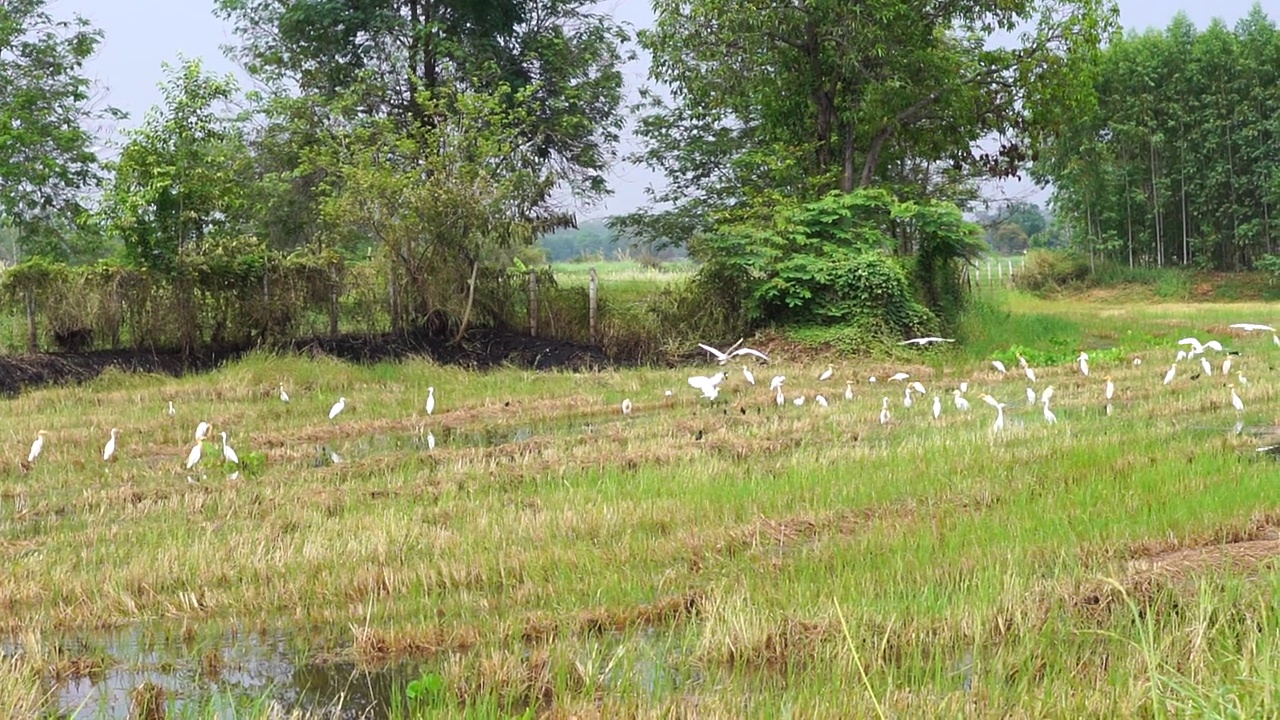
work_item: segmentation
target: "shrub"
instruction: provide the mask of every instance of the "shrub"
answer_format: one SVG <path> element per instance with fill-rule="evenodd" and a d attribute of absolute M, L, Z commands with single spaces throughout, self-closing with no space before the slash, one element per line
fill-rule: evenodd
<path fill-rule="evenodd" d="M 1088 276 L 1089 270 L 1088 261 L 1075 253 L 1052 250 L 1033 250 L 1028 252 L 1020 273 L 1015 276 L 1015 285 L 1020 289 L 1039 294 L 1055 292 L 1070 284 L 1081 282 Z"/>

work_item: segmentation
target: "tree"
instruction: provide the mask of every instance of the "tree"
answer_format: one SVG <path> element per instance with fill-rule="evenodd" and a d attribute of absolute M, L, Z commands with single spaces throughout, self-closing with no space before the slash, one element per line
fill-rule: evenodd
<path fill-rule="evenodd" d="M 233 77 L 205 74 L 199 60 L 184 60 L 178 66 L 164 65 L 166 80 L 160 85 L 164 105 L 153 107 L 140 127 L 132 131 L 115 167 L 114 181 L 104 201 L 103 214 L 111 231 L 123 241 L 127 258 L 135 265 L 169 274 L 176 270 L 180 251 L 209 238 L 234 236 L 243 228 L 248 185 L 246 169 L 247 147 L 228 105 L 238 91 Z"/>
<path fill-rule="evenodd" d="M 619 219 L 618 226 L 681 239 L 709 229 L 712 214 L 741 211 L 785 197 L 814 197 L 831 190 L 883 185 L 909 197 L 956 197 L 968 195 L 967 179 L 975 175 L 1008 176 L 1021 170 L 1039 142 L 1089 99 L 1083 71 L 1115 20 L 1115 7 L 1107 1 L 972 0 L 938 3 L 915 0 L 877 0 L 862 3 L 822 0 L 780 4 L 758 0 L 656 0 L 657 24 L 638 38 L 654 57 L 650 78 L 671 88 L 671 103 L 648 92 L 637 132 L 646 146 L 634 159 L 662 172 L 669 181 L 664 190 L 650 193 L 655 205 L 670 205 L 669 209 L 648 208 Z M 1012 47 L 994 47 L 992 36 L 1033 24 Z M 980 138 L 998 137 L 998 147 L 990 153 L 975 149 Z"/>
<path fill-rule="evenodd" d="M 19 244 L 30 254 L 65 257 L 71 253 L 67 241 L 82 213 L 82 199 L 99 180 L 98 163 L 87 124 L 96 119 L 121 116 L 112 108 L 94 110 L 91 97 L 92 83 L 84 74 L 84 62 L 92 56 L 103 35 L 78 15 L 69 20 L 55 20 L 46 9 L 46 0 L 6 0 L 0 8 L 0 215 L 19 232 Z"/>

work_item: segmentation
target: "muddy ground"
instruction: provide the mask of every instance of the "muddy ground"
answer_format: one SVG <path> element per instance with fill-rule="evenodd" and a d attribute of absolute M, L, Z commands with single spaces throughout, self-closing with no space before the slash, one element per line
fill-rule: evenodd
<path fill-rule="evenodd" d="M 329 356 L 360 363 L 414 356 L 424 356 L 436 362 L 480 369 L 509 365 L 523 368 L 585 370 L 609 366 L 634 365 L 634 360 L 609 357 L 598 347 L 557 340 L 531 337 L 513 332 L 476 328 L 458 346 L 425 332 L 402 335 L 348 335 L 299 339 L 273 345 L 271 349 L 316 357 Z M 179 376 L 185 373 L 211 369 L 248 351 L 248 347 L 206 349 L 197 354 L 116 350 L 0 356 L 0 393 L 11 395 L 32 387 L 80 382 L 94 378 L 108 368 Z"/>

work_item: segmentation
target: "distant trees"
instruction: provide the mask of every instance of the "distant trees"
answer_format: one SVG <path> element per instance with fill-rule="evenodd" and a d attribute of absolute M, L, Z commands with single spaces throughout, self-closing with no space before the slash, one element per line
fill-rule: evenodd
<path fill-rule="evenodd" d="M 1261 256 L 1276 252 L 1280 234 L 1276 213 L 1280 205 L 1280 32 L 1257 3 L 1232 29 L 1219 20 L 1198 31 L 1184 14 L 1177 15 L 1166 29 L 1127 34 L 1106 46 L 1088 73 L 1097 104 L 1067 119 L 1061 132 L 1048 141 L 1032 171 L 1039 181 L 1053 184 L 1055 213 L 1068 226 L 1074 243 L 1092 256 L 1135 265 L 1193 264 L 1199 267 L 1229 269 L 1250 267 Z"/>

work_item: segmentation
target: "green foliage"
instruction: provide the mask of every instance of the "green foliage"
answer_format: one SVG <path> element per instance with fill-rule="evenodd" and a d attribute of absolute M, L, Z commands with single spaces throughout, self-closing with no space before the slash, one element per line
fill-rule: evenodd
<path fill-rule="evenodd" d="M 1044 294 L 1057 291 L 1069 285 L 1083 281 L 1088 274 L 1089 268 L 1087 260 L 1074 253 L 1049 250 L 1033 250 L 1028 252 L 1020 272 L 1014 277 L 1017 287 L 1030 292 Z"/>
<path fill-rule="evenodd" d="M 963 220 L 957 208 L 941 203 L 899 203 L 883 190 L 862 190 L 852 193 L 832 192 L 809 204 L 782 202 L 773 211 L 760 210 L 761 221 L 731 223 L 692 240 L 691 251 L 705 263 L 698 274 L 752 324 L 766 323 L 855 325 L 867 332 L 900 337 L 937 328 L 938 318 L 929 306 L 951 318 L 961 305 L 960 263 L 974 257 L 981 248 L 974 227 Z M 886 252 L 905 243 L 918 253 L 911 274 Z M 921 290 L 918 300 L 913 286 Z"/>
<path fill-rule="evenodd" d="M 92 56 L 103 36 L 82 17 L 56 21 L 46 8 L 47 0 L 8 0 L 0 5 L 0 165 L 0 217 L 19 231 L 18 241 L 27 253 L 66 258 L 75 250 L 65 239 L 75 235 L 75 223 L 83 213 L 81 202 L 85 192 L 98 182 L 98 160 L 87 128 L 93 120 L 121 116 L 115 109 L 94 110 L 91 101 L 92 83 L 84 72 L 84 63 Z"/>

